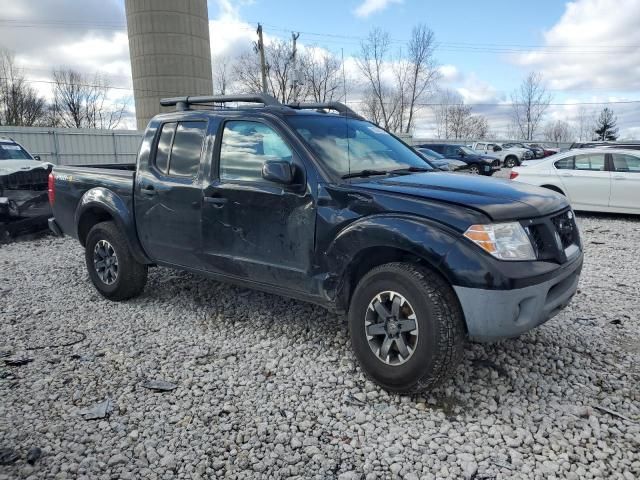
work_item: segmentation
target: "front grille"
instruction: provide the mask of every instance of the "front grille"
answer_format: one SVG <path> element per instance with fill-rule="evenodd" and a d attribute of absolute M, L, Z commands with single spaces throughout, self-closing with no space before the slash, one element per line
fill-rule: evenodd
<path fill-rule="evenodd" d="M 523 221 L 522 223 L 531 241 L 538 259 L 563 263 L 567 261 L 567 255 L 571 256 L 581 245 L 578 230 L 572 210 L 567 210 L 562 213 L 547 217 Z"/>
<path fill-rule="evenodd" d="M 573 213 L 570 211 L 566 211 L 559 215 L 552 217 L 551 220 L 555 227 L 563 249 L 565 249 L 572 245 L 577 244 L 577 227 L 575 223 L 575 219 Z"/>
<path fill-rule="evenodd" d="M 0 187 L 4 189 L 19 190 L 46 190 L 47 188 L 49 171 L 47 170 L 38 168 L 30 171 L 18 172 L 0 177 Z"/>

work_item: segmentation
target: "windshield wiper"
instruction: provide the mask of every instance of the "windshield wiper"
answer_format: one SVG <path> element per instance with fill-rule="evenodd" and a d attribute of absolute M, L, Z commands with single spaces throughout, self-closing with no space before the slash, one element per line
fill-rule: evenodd
<path fill-rule="evenodd" d="M 367 177 L 377 175 L 386 175 L 390 172 L 381 170 L 364 169 L 364 170 L 353 172 L 341 176 L 342 180 L 343 179 L 362 177 Z"/>
<path fill-rule="evenodd" d="M 400 174 L 404 173 L 425 172 L 430 172 L 434 171 L 434 169 L 425 167 L 418 167 L 412 166 L 410 167 L 393 170 L 388 173 Z"/>

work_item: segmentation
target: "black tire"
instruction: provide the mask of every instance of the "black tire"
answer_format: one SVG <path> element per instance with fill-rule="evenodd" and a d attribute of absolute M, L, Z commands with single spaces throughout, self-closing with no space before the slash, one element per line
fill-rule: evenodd
<path fill-rule="evenodd" d="M 471 164 L 469 167 L 469 172 L 470 174 L 479 175 L 480 173 L 480 169 L 478 165 L 476 164 Z"/>
<path fill-rule="evenodd" d="M 510 156 L 506 158 L 504 162 L 504 166 L 507 168 L 512 168 L 518 165 L 518 163 L 517 158 L 513 156 Z"/>
<path fill-rule="evenodd" d="M 100 294 L 108 299 L 116 301 L 125 300 L 138 296 L 144 289 L 147 279 L 147 266 L 136 261 L 131 252 L 127 241 L 124 235 L 112 221 L 100 222 L 92 227 L 87 236 L 85 247 L 85 259 L 88 272 L 92 282 Z M 109 245 L 115 254 L 117 271 L 107 281 L 103 280 L 94 261 L 96 253 L 96 246 L 101 242 L 109 242 L 102 245 Z"/>
<path fill-rule="evenodd" d="M 433 387 L 453 374 L 462 356 L 466 336 L 462 311 L 453 290 L 440 275 L 424 267 L 406 263 L 389 263 L 373 269 L 360 280 L 352 297 L 348 314 L 350 336 L 354 352 L 364 372 L 375 382 L 390 391 L 402 393 L 416 393 Z M 390 365 L 380 358 L 380 348 L 376 353 L 365 330 L 367 319 L 378 310 L 368 308 L 377 296 L 389 291 L 396 292 L 408 302 L 410 310 L 414 311 L 417 324 L 417 339 L 409 356 L 402 364 Z M 394 343 L 395 355 L 401 350 Z"/>

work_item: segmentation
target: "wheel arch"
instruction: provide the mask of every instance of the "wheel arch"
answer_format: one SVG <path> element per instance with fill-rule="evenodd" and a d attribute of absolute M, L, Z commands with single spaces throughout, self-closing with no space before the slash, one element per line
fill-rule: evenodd
<path fill-rule="evenodd" d="M 566 196 L 566 194 L 561 188 L 556 185 L 547 183 L 544 184 L 540 186 L 543 188 L 545 188 L 554 191 L 563 195 Z"/>
<path fill-rule="evenodd" d="M 122 198 L 110 190 L 102 187 L 96 187 L 86 192 L 81 199 L 75 213 L 75 221 L 77 237 L 81 245 L 85 245 L 87 236 L 92 227 L 103 221 L 113 221 L 123 233 L 135 259 L 141 263 L 151 263 L 142 248 L 138 240 L 133 217 L 131 210 Z"/>

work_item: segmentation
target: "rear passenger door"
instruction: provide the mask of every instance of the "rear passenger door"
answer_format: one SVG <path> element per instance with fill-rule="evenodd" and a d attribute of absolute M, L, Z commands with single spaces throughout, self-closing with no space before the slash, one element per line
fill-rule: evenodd
<path fill-rule="evenodd" d="M 619 210 L 640 213 L 640 156 L 628 154 L 612 153 L 612 165 L 613 169 L 612 173 L 611 192 L 609 206 Z"/>
<path fill-rule="evenodd" d="M 596 152 L 592 153 L 578 154 L 554 163 L 564 188 L 574 208 L 587 210 L 592 209 L 596 210 L 608 207 L 611 188 L 611 176 L 607 168 L 606 153 Z"/>
<path fill-rule="evenodd" d="M 205 147 L 207 120 L 172 121 L 161 124 L 150 154 L 148 165 L 140 165 L 136 178 L 135 193 L 136 224 L 139 238 L 144 249 L 151 259 L 157 262 L 189 267 L 197 267 L 199 260 L 197 254 L 201 241 L 200 233 L 202 185 L 201 161 Z"/>
<path fill-rule="evenodd" d="M 308 290 L 314 250 L 316 204 L 307 181 L 307 172 L 290 138 L 276 126 L 257 119 L 230 119 L 223 124 L 220 138 L 217 142 L 210 184 L 203 189 L 204 203 L 202 215 L 203 243 L 203 256 L 209 270 L 238 278 L 300 291 Z M 266 161 L 286 162 L 294 167 L 294 183 L 286 185 L 267 180 L 261 175 Z"/>

